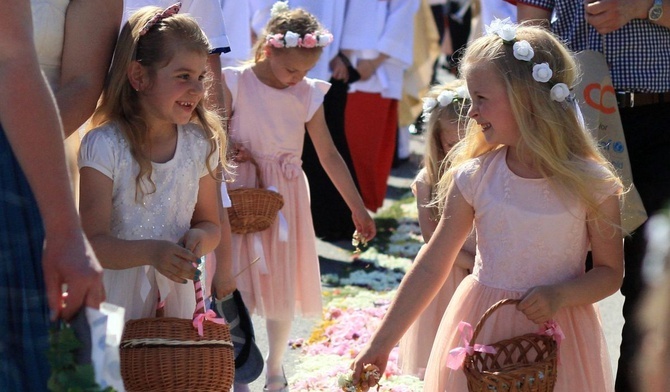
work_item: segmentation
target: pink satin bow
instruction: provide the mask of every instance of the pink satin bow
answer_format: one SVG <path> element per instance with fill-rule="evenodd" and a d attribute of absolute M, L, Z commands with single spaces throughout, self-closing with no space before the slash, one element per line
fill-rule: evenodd
<path fill-rule="evenodd" d="M 474 347 L 470 345 L 470 340 L 472 339 L 473 329 L 469 323 L 461 321 L 458 328 L 461 334 L 461 339 L 463 343 L 463 347 L 456 348 L 449 351 L 449 355 L 447 359 L 447 366 L 454 370 L 458 369 L 463 365 L 466 355 L 471 355 L 475 352 L 479 352 L 491 354 L 496 354 L 496 350 L 494 347 L 485 345 L 475 344 Z"/>
<path fill-rule="evenodd" d="M 209 309 L 205 313 L 201 313 L 195 316 L 193 320 L 193 325 L 198 331 L 199 336 L 204 336 L 203 327 L 204 321 L 207 320 L 219 324 L 224 324 L 227 322 L 222 318 L 217 318 L 216 314 L 213 310 Z"/>
<path fill-rule="evenodd" d="M 544 323 L 544 327 L 541 327 L 538 333 L 553 337 L 556 342 L 558 347 L 560 347 L 561 343 L 565 338 L 565 336 L 559 325 L 553 319 Z"/>
<path fill-rule="evenodd" d="M 555 340 L 557 344 L 557 348 L 560 348 L 561 343 L 565 339 L 565 335 L 560 327 L 556 321 L 552 320 L 543 323 L 545 324 L 539 328 L 538 334 L 542 334 L 545 335 L 550 336 Z M 560 365 L 560 351 L 559 349 L 557 359 Z"/>
<path fill-rule="evenodd" d="M 143 27 L 139 34 L 141 36 L 145 35 L 152 27 L 164 19 L 176 14 L 180 11 L 182 4 L 180 1 L 166 8 L 166 9 L 161 12 L 154 15 Z"/>

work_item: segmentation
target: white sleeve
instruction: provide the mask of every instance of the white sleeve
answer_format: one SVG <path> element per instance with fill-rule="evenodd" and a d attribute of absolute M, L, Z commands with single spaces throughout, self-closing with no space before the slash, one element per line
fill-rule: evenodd
<path fill-rule="evenodd" d="M 196 20 L 207 37 L 212 48 L 212 53 L 226 53 L 231 50 L 228 38 L 226 34 L 225 26 L 222 9 L 219 0 L 182 0 L 182 12 L 190 15 Z"/>

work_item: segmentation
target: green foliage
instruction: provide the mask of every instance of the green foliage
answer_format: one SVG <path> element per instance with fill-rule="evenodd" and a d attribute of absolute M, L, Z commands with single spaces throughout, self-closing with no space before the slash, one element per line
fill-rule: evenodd
<path fill-rule="evenodd" d="M 93 366 L 89 364 L 81 365 L 76 363 L 75 358 L 76 351 L 83 345 L 77 338 L 72 328 L 67 323 L 60 323 L 60 326 L 53 327 L 50 331 L 50 346 L 47 356 L 51 366 L 51 375 L 47 385 L 50 392 L 114 392 L 114 389 L 110 387 L 103 389 L 96 383 Z"/>

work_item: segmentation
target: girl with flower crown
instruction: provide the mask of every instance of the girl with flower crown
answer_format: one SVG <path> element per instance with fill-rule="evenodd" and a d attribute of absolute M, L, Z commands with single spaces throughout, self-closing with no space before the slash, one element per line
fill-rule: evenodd
<path fill-rule="evenodd" d="M 446 155 L 461 138 L 459 127 L 463 125 L 463 119 L 469 100 L 467 88 L 463 80 L 458 79 L 442 85 L 435 85 L 423 100 L 423 116 L 426 126 L 426 148 L 423 165 L 411 186 L 416 199 L 419 223 L 424 241 L 428 243 L 434 232 L 439 221 L 437 207 L 431 203 L 439 179 L 445 168 L 441 165 Z M 475 251 L 475 238 L 473 232 L 468 238 L 458 255 L 452 271 L 437 295 L 426 309 L 410 328 L 400 341 L 398 359 L 399 366 L 405 374 L 410 374 L 423 378 L 435 335 L 444 312 L 456 288 L 473 268 Z"/>
<path fill-rule="evenodd" d="M 440 288 L 470 231 L 474 220 L 477 239 L 477 251 L 473 273 L 464 279 L 455 292 L 442 320 L 426 371 L 424 391 L 464 391 L 468 389 L 462 366 L 466 353 L 491 349 L 482 346 L 528 333 L 542 333 L 553 336 L 560 348 L 555 391 L 613 391 L 611 367 L 597 309 L 594 304 L 618 290 L 623 278 L 623 247 L 619 205 L 621 182 L 580 119 L 578 107 L 569 92 L 578 74 L 577 66 L 568 50 L 550 33 L 538 27 L 518 26 L 499 21 L 490 26 L 488 34 L 470 43 L 461 62 L 461 72 L 466 81 L 471 98 L 470 117 L 464 138 L 447 156 L 448 169 L 439 181 L 436 200 L 442 212 L 436 231 L 426 247 L 421 251 L 403 282 L 380 328 L 354 362 L 354 379 L 358 379 L 364 364 L 376 364 L 383 372 L 390 351 L 405 331 Z M 507 298 L 520 300 L 517 306 L 502 306 L 487 319 L 475 342 L 468 333 L 492 304 Z M 588 249 L 592 251 L 594 268 L 585 273 L 584 262 Z"/>
<path fill-rule="evenodd" d="M 302 152 L 305 130 L 309 133 L 322 164 L 349 207 L 357 230 L 367 240 L 376 235 L 374 223 L 366 209 L 343 160 L 332 142 L 324 117 L 323 98 L 329 87 L 328 83 L 304 76 L 318 61 L 324 47 L 332 41 L 332 35 L 323 29 L 314 16 L 301 9 L 290 10 L 284 1 L 274 5 L 263 35 L 256 45 L 254 62 L 241 67 L 223 68 L 227 111 L 231 115 L 229 133 L 233 147 L 233 156 L 238 165 L 230 189 L 257 186 L 255 166 L 247 160 L 252 157 L 259 167 L 263 183 L 267 186 L 274 186 L 283 197 L 284 203 L 280 216 L 270 228 L 260 233 L 233 235 L 232 246 L 234 275 L 241 271 L 236 283 L 249 310 L 266 318 L 269 346 L 266 362 L 266 391 L 287 391 L 288 386 L 281 366 L 293 319 L 297 315 L 320 317 L 322 312 L 320 274 L 309 203 L 308 185 L 301 167 L 300 157 Z M 248 267 L 259 256 L 259 261 Z"/>

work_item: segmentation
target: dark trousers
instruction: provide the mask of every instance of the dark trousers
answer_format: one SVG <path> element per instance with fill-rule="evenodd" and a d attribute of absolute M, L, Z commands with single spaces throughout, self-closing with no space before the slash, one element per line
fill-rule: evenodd
<path fill-rule="evenodd" d="M 310 191 L 312 217 L 316 235 L 322 239 L 331 241 L 338 240 L 350 240 L 355 229 L 352 219 L 352 215 L 350 210 L 324 170 L 320 163 L 312 142 L 308 134 L 306 133 L 302 156 L 303 164 L 303 169 L 308 179 Z M 348 84 L 338 80 L 331 79 L 331 87 L 324 99 L 324 109 L 326 121 L 334 144 L 347 165 L 355 183 L 356 179 L 344 129 L 344 121 L 348 90 Z"/>
<path fill-rule="evenodd" d="M 665 103 L 620 110 L 621 118 L 629 154 L 634 182 L 649 216 L 653 215 L 666 205 L 670 198 L 670 103 Z M 646 248 L 645 229 L 646 225 L 643 225 L 634 232 L 630 238 L 626 238 L 624 247 L 625 259 L 625 276 L 621 291 L 625 298 L 623 313 L 625 323 L 623 328 L 616 382 L 616 392 L 636 392 L 639 378 L 636 372 L 636 358 L 641 342 L 641 335 L 637 320 L 639 303 L 645 288 L 645 283 L 642 276 L 642 263 Z"/>

